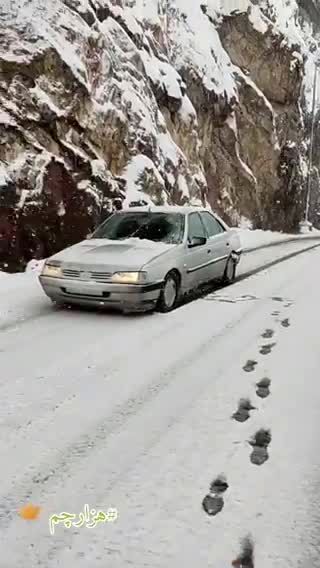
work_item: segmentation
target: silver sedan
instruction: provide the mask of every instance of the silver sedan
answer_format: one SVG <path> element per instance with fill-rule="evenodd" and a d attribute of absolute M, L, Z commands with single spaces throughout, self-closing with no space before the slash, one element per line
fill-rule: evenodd
<path fill-rule="evenodd" d="M 44 291 L 53 302 L 63 305 L 76 304 L 99 306 L 113 306 L 125 311 L 147 311 L 156 308 L 163 312 L 168 312 L 176 306 L 181 296 L 210 281 L 221 278 L 227 285 L 235 279 L 236 267 L 241 257 L 241 246 L 238 234 L 234 229 L 229 229 L 222 220 L 205 209 L 192 207 L 155 207 L 138 207 L 117 212 L 107 219 L 87 240 L 66 249 L 48 259 L 45 264 L 40 279 Z"/>

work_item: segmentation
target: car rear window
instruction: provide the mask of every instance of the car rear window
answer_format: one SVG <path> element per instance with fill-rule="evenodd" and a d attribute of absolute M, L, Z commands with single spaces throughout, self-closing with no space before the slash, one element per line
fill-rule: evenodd
<path fill-rule="evenodd" d="M 181 244 L 184 236 L 185 218 L 181 213 L 141 212 L 127 212 L 125 213 L 117 213 L 113 215 L 95 231 L 92 238 L 102 239 L 119 240 L 123 240 L 131 237 L 149 240 L 155 242 L 162 242 L 170 244 Z"/>

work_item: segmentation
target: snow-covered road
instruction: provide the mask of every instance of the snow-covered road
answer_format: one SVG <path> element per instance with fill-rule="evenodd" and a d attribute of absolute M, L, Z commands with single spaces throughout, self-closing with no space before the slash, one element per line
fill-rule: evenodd
<path fill-rule="evenodd" d="M 1 487 L 0 492 L 0 568 L 39 566 L 45 568 L 120 568 L 125 567 L 228 568 L 241 552 L 240 540 L 251 533 L 255 551 L 254 568 L 318 568 L 320 561 L 320 514 L 317 506 L 320 484 L 319 420 L 320 384 L 317 379 L 320 356 L 318 347 L 320 248 L 316 248 L 245 278 L 260 267 L 312 246 L 316 242 L 292 242 L 244 256 L 239 273 L 243 277 L 230 288 L 218 290 L 167 315 L 133 316 L 82 311 L 54 311 L 43 296 L 33 275 L 3 276 L 0 282 L 0 432 Z M 54 535 L 49 534 L 49 516 L 62 511 L 79 514 L 86 503 L 97 509 L 118 508 L 118 520 L 91 528 L 57 526 Z M 222 511 L 212 518 L 205 513 L 201 504 L 213 480 L 223 473 L 228 483 Z M 267 461 L 258 467 L 251 462 L 252 448 L 248 442 L 261 428 L 271 432 Z M 243 424 L 231 418 L 241 398 L 249 398 L 255 408 Z M 18 517 L 18 509 L 29 501 L 42 508 L 38 520 L 27 521 Z M 271 381 L 269 397 L 258 398 L 255 384 L 266 376 Z"/>

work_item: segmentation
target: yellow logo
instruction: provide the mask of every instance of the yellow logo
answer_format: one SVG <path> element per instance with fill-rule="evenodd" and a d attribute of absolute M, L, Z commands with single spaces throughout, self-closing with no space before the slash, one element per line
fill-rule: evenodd
<path fill-rule="evenodd" d="M 109 508 L 106 513 L 102 511 L 97 511 L 94 509 L 89 510 L 89 505 L 85 504 L 83 512 L 79 512 L 79 515 L 62 512 L 59 514 L 52 515 L 49 519 L 49 524 L 50 534 L 54 536 L 55 530 L 55 526 L 62 523 L 68 529 L 72 527 L 79 528 L 85 526 L 88 528 L 95 528 L 100 523 L 113 522 L 117 520 L 118 516 L 118 511 L 114 508 Z"/>

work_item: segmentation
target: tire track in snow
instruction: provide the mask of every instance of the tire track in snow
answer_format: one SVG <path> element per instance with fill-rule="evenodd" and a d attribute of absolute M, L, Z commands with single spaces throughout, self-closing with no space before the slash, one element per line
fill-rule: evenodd
<path fill-rule="evenodd" d="M 75 467 L 76 462 L 90 459 L 90 455 L 104 444 L 108 438 L 119 431 L 148 404 L 149 404 L 174 381 L 177 375 L 189 367 L 192 361 L 201 357 L 201 353 L 206 351 L 210 345 L 215 344 L 220 340 L 224 341 L 227 334 L 232 332 L 234 327 L 238 325 L 242 319 L 248 317 L 248 312 L 243 308 L 239 316 L 234 319 L 231 325 L 229 320 L 216 334 L 211 334 L 205 343 L 200 343 L 196 349 L 189 351 L 188 356 L 185 356 L 185 344 L 176 360 L 160 372 L 154 372 L 152 380 L 146 384 L 142 385 L 132 397 L 125 398 L 123 403 L 114 407 L 112 412 L 105 418 L 100 419 L 92 424 L 90 429 L 71 444 L 67 444 L 52 463 L 52 458 L 45 464 L 41 465 L 41 470 L 36 479 L 37 487 L 54 484 L 59 480 L 69 476 L 70 469 Z M 33 466 L 31 471 L 28 467 L 19 483 L 21 490 L 16 486 L 15 493 L 2 494 L 0 506 L 0 526 L 4 527 L 10 522 L 17 500 L 23 503 L 30 498 L 35 479 L 32 474 Z M 47 440 L 45 446 L 36 451 L 40 455 L 46 454 Z M 130 380 L 132 361 L 124 377 Z M 24 454 L 22 446 L 19 453 L 21 462 L 28 463 L 20 457 Z M 188 397 L 189 404 L 193 403 L 192 392 Z M 6 463 L 4 464 L 2 472 L 5 478 Z M 149 352 L 150 362 L 155 354 Z M 249 313 L 254 312 L 256 308 L 252 306 Z M 119 379 L 121 375 L 121 366 L 118 372 Z M 30 489 L 25 489 L 26 482 Z M 167 343 L 172 341 L 170 336 Z M 154 345 L 155 351 L 158 345 Z M 198 386 L 201 390 L 201 382 Z M 73 405 L 77 402 L 73 400 Z M 14 477 L 13 481 L 18 481 Z M 70 459 L 72 455 L 72 463 Z"/>
<path fill-rule="evenodd" d="M 37 428 L 37 436 L 45 425 L 58 418 L 58 411 L 68 407 L 71 402 L 77 403 L 81 394 L 90 397 L 87 392 L 90 383 L 90 390 L 98 392 L 107 386 L 108 381 L 116 379 L 115 375 L 119 375 L 128 354 L 128 344 L 130 351 L 138 352 L 142 349 L 147 350 L 170 333 L 174 335 L 184 330 L 184 322 L 179 318 L 170 319 L 160 316 L 152 320 L 147 337 L 143 321 L 131 320 L 127 321 L 120 317 L 111 322 L 107 320 L 105 329 L 103 320 L 99 319 L 96 324 L 99 339 L 88 346 L 86 350 L 79 353 L 78 343 L 83 343 L 88 335 L 87 327 L 80 327 L 78 334 L 62 358 L 55 355 L 64 350 L 64 336 L 60 337 L 62 326 L 65 335 L 72 333 L 72 321 L 55 321 L 58 327 L 46 329 L 49 343 L 53 344 L 53 330 L 59 338 L 50 351 L 41 351 L 35 362 L 37 373 L 31 378 L 27 371 L 28 363 L 25 359 L 32 348 L 33 338 L 27 333 L 28 342 L 25 347 L 25 352 L 20 351 L 18 364 L 22 365 L 17 377 L 17 363 L 14 359 L 14 353 L 0 354 L 0 362 L 6 370 L 0 389 L 0 396 L 4 409 L 0 423 L 3 432 L 7 424 L 11 431 L 5 440 L 5 448 L 17 437 L 23 436 L 23 429 L 26 429 L 26 437 L 32 435 L 32 429 Z M 108 353 L 107 360 L 102 330 L 108 335 Z M 11 403 L 13 397 L 16 402 L 15 407 Z M 12 424 L 12 417 L 16 417 L 15 424 Z M 15 349 L 16 341 L 10 346 Z M 32 406 L 27 402 L 32 399 Z M 110 327 L 113 322 L 112 333 Z M 134 326 L 136 321 L 139 327 Z M 24 406 L 19 404 L 20 399 Z"/>
<path fill-rule="evenodd" d="M 51 318 L 62 310 L 54 308 L 49 300 L 47 304 L 39 307 L 33 296 L 31 301 L 35 303 L 34 310 L 30 313 L 23 313 L 17 317 L 12 321 L 8 321 L 0 325 L 0 334 L 9 331 L 14 331 L 35 320 L 43 320 L 46 318 Z M 316 240 L 317 244 L 305 247 L 278 259 L 260 264 L 255 268 L 240 274 L 236 279 L 236 282 L 246 279 L 264 270 L 289 259 L 320 246 L 319 237 L 313 237 L 309 240 Z M 310 239 L 303 239 L 296 238 L 289 240 L 285 240 L 262 245 L 249 249 L 243 251 L 243 258 L 249 257 L 255 253 L 261 251 L 280 248 L 298 244 L 300 245 Z M 214 290 L 218 290 L 222 287 L 218 285 L 213 288 L 207 289 L 203 292 L 196 293 L 183 301 L 181 305 L 185 304 L 198 299 L 206 295 Z M 36 294 L 43 294 L 40 287 Z"/>
<path fill-rule="evenodd" d="M 79 438 L 77 442 L 70 445 L 67 444 L 54 461 L 50 458 L 47 464 L 43 463 L 38 476 L 38 483 L 34 484 L 27 469 L 24 476 L 16 480 L 14 492 L 2 493 L 3 512 L 1 524 L 3 528 L 11 523 L 15 503 L 23 502 L 31 496 L 36 488 L 35 484 L 40 489 L 36 491 L 40 500 L 43 500 L 43 493 L 47 495 L 55 491 L 55 485 L 62 483 L 62 479 L 67 479 L 70 475 L 71 470 L 77 468 L 77 462 L 89 462 L 91 455 L 105 444 L 107 439 L 124 428 L 131 419 L 137 416 L 140 410 L 159 396 L 169 385 L 173 385 L 176 378 L 175 374 L 180 373 L 179 383 L 181 383 L 179 390 L 182 393 L 184 380 L 181 376 L 183 369 L 188 368 L 193 360 L 201 360 L 201 354 L 209 349 L 213 344 L 217 350 L 219 337 L 224 342 L 229 332 L 239 325 L 242 320 L 248 318 L 252 314 L 257 315 L 257 311 L 265 311 L 263 305 L 259 308 L 252 304 L 248 310 L 248 305 L 243 304 L 236 307 L 241 316 L 236 316 L 232 321 L 228 320 L 218 334 L 211 334 L 205 342 L 201 341 L 196 349 L 190 351 L 186 358 L 185 353 L 189 351 L 187 343 L 183 347 L 183 358 L 178 359 L 176 363 L 168 367 L 166 373 L 156 373 L 154 381 L 138 391 L 134 399 L 125 401 L 122 408 L 117 408 L 112 415 L 92 425 L 92 429 L 83 437 Z M 206 378 L 196 381 L 194 388 L 200 392 L 205 388 Z M 191 389 L 188 395 L 188 405 L 194 405 L 194 393 Z M 121 470 L 115 474 L 114 480 L 110 474 L 108 485 L 111 486 L 121 474 Z M 247 346 L 251 343 L 251 338 L 242 338 Z M 180 419 L 176 407 L 174 420 Z M 147 441 L 144 445 L 144 451 L 147 451 L 148 444 Z M 169 336 L 168 343 L 173 340 Z M 139 450 L 133 448 L 134 453 Z M 226 355 L 228 362 L 230 357 Z"/>
<path fill-rule="evenodd" d="M 273 260 L 264 264 L 264 265 L 250 270 L 242 274 L 237 277 L 237 281 L 242 281 L 247 279 L 264 271 L 265 270 L 286 262 L 287 261 L 305 253 L 313 250 L 320 247 L 320 244 L 314 244 L 316 245 L 309 246 L 301 250 L 295 251 L 284 256 L 278 259 Z"/>

